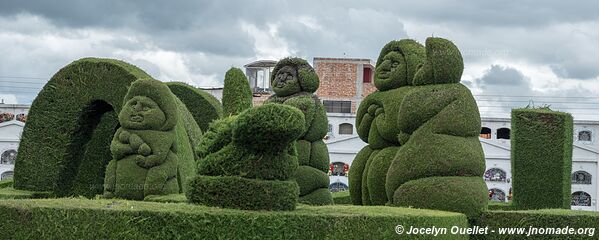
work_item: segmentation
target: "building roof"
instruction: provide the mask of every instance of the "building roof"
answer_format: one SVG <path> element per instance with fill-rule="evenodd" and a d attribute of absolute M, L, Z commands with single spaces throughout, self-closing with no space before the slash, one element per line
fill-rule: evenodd
<path fill-rule="evenodd" d="M 277 61 L 273 60 L 260 60 L 244 65 L 245 68 L 258 68 L 273 67 L 276 65 Z"/>

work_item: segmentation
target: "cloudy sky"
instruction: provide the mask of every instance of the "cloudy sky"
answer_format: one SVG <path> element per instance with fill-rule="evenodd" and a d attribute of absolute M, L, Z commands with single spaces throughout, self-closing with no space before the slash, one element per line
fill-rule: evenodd
<path fill-rule="evenodd" d="M 422 1 L 399 1 L 387 0 L 374 3 L 344 0 L 296 1 L 162 1 L 76 0 L 46 1 L 0 1 L 0 97 L 7 103 L 30 103 L 43 85 L 58 69 L 79 58 L 91 56 L 121 59 L 139 66 L 156 78 L 165 81 L 184 81 L 200 87 L 220 86 L 225 71 L 232 66 L 241 67 L 245 64 L 258 59 L 277 59 L 288 56 L 299 56 L 310 60 L 314 57 L 354 57 L 375 59 L 384 43 L 394 39 L 411 38 L 423 42 L 429 35 L 451 39 L 461 49 L 465 62 L 463 82 L 473 90 L 485 115 L 501 114 L 507 106 L 525 106 L 530 102 L 536 105 L 550 104 L 554 108 L 572 112 L 579 118 L 599 118 L 599 18 L 597 1 L 585 1 L 574 4 L 564 1 Z"/>

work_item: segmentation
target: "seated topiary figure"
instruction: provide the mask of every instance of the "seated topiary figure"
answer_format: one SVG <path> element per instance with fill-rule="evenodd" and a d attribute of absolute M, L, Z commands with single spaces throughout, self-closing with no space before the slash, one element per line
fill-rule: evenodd
<path fill-rule="evenodd" d="M 387 171 L 392 160 L 399 149 L 400 143 L 397 137 L 400 132 L 397 124 L 399 117 L 399 110 L 405 96 L 412 88 L 413 77 L 419 65 L 423 64 L 425 57 L 425 50 L 422 45 L 413 40 L 404 39 L 399 41 L 391 41 L 383 47 L 377 61 L 374 82 L 378 90 L 365 98 L 360 105 L 357 112 L 356 124 L 358 134 L 362 140 L 368 143 L 357 155 L 353 162 L 349 177 L 349 184 L 352 203 L 356 205 L 382 205 L 389 202 L 385 190 L 385 182 Z"/>
<path fill-rule="evenodd" d="M 275 104 L 266 104 L 259 107 L 248 109 L 236 116 L 227 118 L 214 122 L 196 150 L 202 158 L 198 163 L 198 176 L 191 181 L 187 193 L 187 197 L 190 202 L 214 206 L 254 210 L 293 210 L 297 202 L 299 191 L 298 184 L 290 179 L 298 168 L 297 154 L 294 142 L 304 131 L 305 121 L 302 112 L 293 107 Z"/>
<path fill-rule="evenodd" d="M 297 142 L 298 156 L 300 166 L 294 177 L 300 188 L 300 202 L 315 205 L 323 205 L 332 204 L 332 196 L 328 190 L 329 180 L 327 174 L 329 166 L 329 157 L 327 147 L 323 141 L 327 131 L 327 127 L 328 123 L 326 113 L 322 104 L 316 95 L 312 94 L 319 88 L 319 79 L 313 68 L 304 60 L 299 58 L 286 58 L 279 61 L 273 69 L 273 74 L 271 78 L 271 85 L 275 94 L 270 97 L 266 102 L 285 104 L 298 108 L 302 111 L 305 119 L 305 128 Z"/>
<path fill-rule="evenodd" d="M 104 196 L 140 200 L 151 195 L 161 195 L 181 193 L 184 187 L 182 184 L 186 177 L 190 176 L 189 168 L 194 166 L 188 163 L 194 161 L 192 152 L 180 114 L 183 109 L 178 108 L 177 99 L 165 84 L 159 81 L 151 79 L 141 79 L 132 83 L 124 100 L 124 104 L 118 116 L 120 127 L 115 134 L 110 147 L 113 157 L 106 168 Z"/>
<path fill-rule="evenodd" d="M 471 217 L 480 213 L 486 206 L 486 186 L 482 178 L 485 167 L 482 148 L 478 139 L 480 128 L 480 117 L 476 103 L 469 90 L 459 82 L 463 69 L 463 61 L 459 50 L 450 41 L 439 38 L 427 38 L 426 48 L 412 40 L 392 41 L 384 47 L 378 59 L 374 85 L 380 90 L 369 95 L 361 104 L 358 110 L 357 124 L 359 137 L 370 144 L 358 152 L 350 173 L 350 192 L 353 204 L 376 205 L 387 204 L 461 212 Z"/>

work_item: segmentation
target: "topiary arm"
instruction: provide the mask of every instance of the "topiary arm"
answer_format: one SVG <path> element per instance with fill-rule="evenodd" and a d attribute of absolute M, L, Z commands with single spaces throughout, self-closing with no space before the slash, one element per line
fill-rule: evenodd
<path fill-rule="evenodd" d="M 292 106 L 297 108 L 301 110 L 304 116 L 305 123 L 305 127 L 304 131 L 307 131 L 312 123 L 315 117 L 316 113 L 316 105 L 315 101 L 312 97 L 308 95 L 303 95 L 305 96 L 302 96 L 291 98 L 285 101 L 284 104 Z"/>
<path fill-rule="evenodd" d="M 356 120 L 357 132 L 359 136 L 363 141 L 368 143 L 368 140 L 371 126 L 374 122 L 376 115 L 377 109 L 382 109 L 382 105 L 380 103 L 377 99 L 378 95 L 378 91 L 367 96 L 364 100 L 359 106 L 358 108 Z"/>
<path fill-rule="evenodd" d="M 124 130 L 120 127 L 115 134 L 111 143 L 110 149 L 113 156 L 113 159 L 118 160 L 122 159 L 128 155 L 136 153 L 136 149 L 135 151 L 130 145 L 129 142 L 130 134 L 128 131 Z"/>
<path fill-rule="evenodd" d="M 442 85 L 429 85 L 413 91 L 408 94 L 404 99 L 399 110 L 399 118 L 398 125 L 400 129 L 400 141 L 406 141 L 406 137 L 407 137 L 419 128 L 424 125 L 433 118 L 454 101 L 458 98 L 459 92 L 453 86 L 444 84 Z"/>

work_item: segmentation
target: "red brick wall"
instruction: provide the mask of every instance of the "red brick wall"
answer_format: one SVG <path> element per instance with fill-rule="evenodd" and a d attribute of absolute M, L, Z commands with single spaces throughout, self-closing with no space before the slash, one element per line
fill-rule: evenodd
<path fill-rule="evenodd" d="M 316 62 L 314 67 L 320 80 L 320 86 L 316 93 L 320 97 L 324 99 L 329 97 L 338 98 L 350 98 L 356 95 L 357 63 L 346 63 L 324 62 Z"/>

